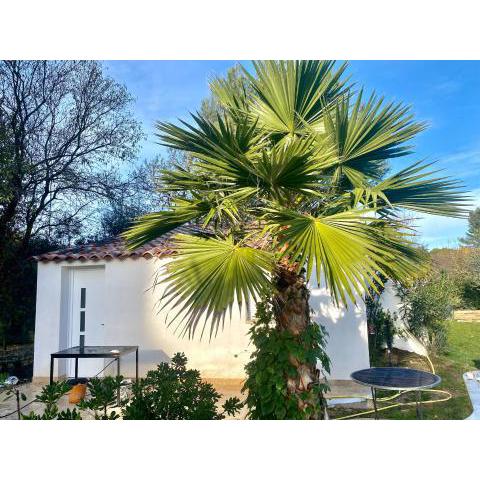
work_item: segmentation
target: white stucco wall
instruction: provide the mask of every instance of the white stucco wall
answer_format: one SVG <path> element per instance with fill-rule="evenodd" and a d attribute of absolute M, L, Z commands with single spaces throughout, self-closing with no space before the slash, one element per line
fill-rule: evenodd
<path fill-rule="evenodd" d="M 247 321 L 245 311 L 234 310 L 230 323 L 215 337 L 209 340 L 208 333 L 201 339 L 196 335 L 195 339 L 181 338 L 175 331 L 175 324 L 169 327 L 166 322 L 172 319 L 172 314 L 168 309 L 160 310 L 158 302 L 163 293 L 164 285 L 158 285 L 153 291 L 151 287 L 156 273 L 165 260 L 139 258 L 135 260 L 112 261 L 107 263 L 107 298 L 118 299 L 109 305 L 109 309 L 106 336 L 112 344 L 140 344 L 141 374 L 152 368 L 161 361 L 165 361 L 176 352 L 184 352 L 188 358 L 190 367 L 199 369 L 206 378 L 243 378 L 243 366 L 249 356 L 248 338 L 247 333 L 250 325 Z"/>
<path fill-rule="evenodd" d="M 232 319 L 226 322 L 225 328 L 209 341 L 208 337 L 201 339 L 179 338 L 173 326 L 168 327 L 166 323 L 168 312 L 159 310 L 157 302 L 164 290 L 160 285 L 153 292 L 151 288 L 156 272 L 165 260 L 138 258 L 134 259 L 82 262 L 40 262 L 38 268 L 37 302 L 35 344 L 34 377 L 48 377 L 50 354 L 67 346 L 66 324 L 68 320 L 68 313 L 65 304 L 68 292 L 68 269 L 93 265 L 104 265 L 106 290 L 105 297 L 105 345 L 139 345 L 140 375 L 160 362 L 168 360 L 173 353 L 180 351 L 187 355 L 190 367 L 199 369 L 205 378 L 244 378 L 244 364 L 249 360 L 251 349 L 247 333 L 251 325 L 247 320 L 245 312 L 234 311 Z M 311 306 L 315 313 L 313 318 L 326 327 L 329 333 L 327 350 L 332 362 L 331 379 L 347 379 L 353 370 L 369 367 L 366 318 L 363 300 L 359 300 L 358 306 L 350 305 L 348 309 L 340 309 L 333 306 L 328 290 L 311 285 Z M 134 375 L 134 355 L 122 357 L 122 374 L 129 376 Z M 55 366 L 55 375 L 65 373 L 65 362 L 59 361 L 60 367 Z"/>
<path fill-rule="evenodd" d="M 159 311 L 157 302 L 162 293 L 162 288 L 151 289 L 155 274 L 164 260 L 139 258 L 121 260 L 82 262 L 41 262 L 38 267 L 34 370 L 34 377 L 47 377 L 49 373 L 51 353 L 67 347 L 67 336 L 63 333 L 68 322 L 68 313 L 61 308 L 62 300 L 67 294 L 68 282 L 64 281 L 62 292 L 62 276 L 68 278 L 67 272 L 70 268 L 104 265 L 106 289 L 105 298 L 105 344 L 114 345 L 139 345 L 139 371 L 141 375 L 176 352 L 184 352 L 188 358 L 190 367 L 199 369 L 206 378 L 243 378 L 243 364 L 249 357 L 249 350 L 247 333 L 250 325 L 246 320 L 245 312 L 234 311 L 230 323 L 209 342 L 208 338 L 190 340 L 186 338 L 179 338 L 172 327 L 166 325 L 167 311 Z M 122 357 L 122 374 L 129 376 L 134 374 L 134 355 Z M 64 362 L 59 361 L 60 369 L 55 365 L 55 375 L 64 373 Z"/>
<path fill-rule="evenodd" d="M 333 302 L 329 291 L 323 286 L 318 287 L 315 281 L 310 281 L 309 286 L 311 292 L 310 305 L 313 311 L 314 320 L 325 327 L 328 333 L 327 352 L 332 362 L 330 378 L 341 380 L 350 379 L 350 375 L 353 371 L 365 368 L 369 368 L 368 333 L 364 301 L 361 297 L 357 297 L 357 305 L 349 301 L 346 308 L 336 306 Z"/>
<path fill-rule="evenodd" d="M 62 270 L 56 263 L 43 263 L 38 265 L 37 282 L 36 310 L 34 352 L 34 376 L 46 377 L 49 375 L 50 363 L 50 354 L 59 350 L 67 346 L 64 340 L 60 338 L 61 311 L 62 303 L 61 299 L 62 285 Z M 58 363 L 55 367 L 55 375 L 58 375 Z"/>

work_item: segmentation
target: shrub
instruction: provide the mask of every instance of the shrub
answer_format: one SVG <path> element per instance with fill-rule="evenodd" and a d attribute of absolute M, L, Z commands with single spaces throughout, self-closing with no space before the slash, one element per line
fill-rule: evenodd
<path fill-rule="evenodd" d="M 121 402 L 123 419 L 187 419 L 191 420 L 204 419 L 222 419 L 236 414 L 243 405 L 237 397 L 228 398 L 219 410 L 217 403 L 221 396 L 210 384 L 201 380 L 200 374 L 197 370 L 187 369 L 187 359 L 184 354 L 176 353 L 170 364 L 162 363 L 154 370 L 148 372 L 146 378 L 139 380 L 138 384 L 132 384 L 132 395 L 130 401 Z M 57 404 L 61 397 L 70 392 L 71 386 L 65 382 L 57 382 L 44 386 L 40 394 L 36 396 L 36 401 L 46 405 L 42 415 L 32 412 L 21 417 L 27 420 L 82 420 L 80 411 L 92 411 L 96 420 L 115 420 L 121 417 L 114 409 L 108 412 L 109 408 L 116 405 L 118 387 L 122 384 L 123 377 L 108 377 L 91 378 L 88 383 L 89 398 L 80 402 L 77 409 L 60 411 Z"/>
<path fill-rule="evenodd" d="M 394 337 L 397 332 L 395 326 L 395 315 L 392 315 L 389 311 L 382 308 L 380 301 L 380 295 L 370 290 L 370 294 L 365 297 L 366 310 L 369 338 L 369 350 L 371 358 L 371 362 L 375 360 L 375 356 L 379 354 L 385 347 L 389 350 L 392 349 Z"/>
<path fill-rule="evenodd" d="M 445 273 L 438 275 L 430 274 L 414 282 L 412 286 L 400 288 L 399 292 L 403 305 L 401 309 L 401 314 L 406 326 L 409 331 L 423 342 L 429 351 L 443 351 L 446 347 L 447 329 L 448 323 L 453 317 L 453 310 L 458 301 L 458 290 L 453 280 Z"/>
<path fill-rule="evenodd" d="M 470 309 L 480 309 L 480 248 L 464 247 L 463 248 L 447 249 L 435 249 L 430 252 L 433 269 L 439 274 L 443 273 L 448 275 L 454 281 L 458 288 L 459 301 L 456 307 Z"/>
<path fill-rule="evenodd" d="M 324 350 L 326 333 L 324 328 L 315 323 L 311 323 L 297 339 L 291 332 L 277 330 L 271 306 L 268 300 L 257 303 L 256 321 L 250 330 L 251 340 L 255 348 L 250 361 L 246 366 L 247 379 L 243 389 L 247 394 L 246 404 L 249 410 L 248 419 L 301 419 L 310 418 L 313 412 L 318 419 L 322 417 L 323 411 L 314 412 L 299 409 L 299 398 L 297 394 L 289 392 L 287 386 L 287 378 L 298 378 L 298 370 L 291 364 L 292 357 L 301 362 L 316 364 L 318 360 L 323 369 L 329 373 L 330 362 Z M 316 404 L 321 411 L 325 405 L 323 394 L 328 388 L 327 383 L 320 383 L 312 386 L 310 391 L 301 393 L 305 395 L 315 395 L 322 400 Z"/>
<path fill-rule="evenodd" d="M 459 288 L 463 306 L 464 308 L 473 309 L 480 309 L 480 250 L 477 248 L 469 249 L 469 255 L 467 259 L 465 268 L 457 273 L 456 277 Z"/>
<path fill-rule="evenodd" d="M 460 284 L 461 293 L 463 301 L 463 307 L 468 309 L 480 310 L 480 280 L 477 278 L 465 278 Z"/>
<path fill-rule="evenodd" d="M 98 378 L 94 377 L 89 380 L 88 385 L 90 399 L 81 401 L 78 405 L 78 408 L 68 409 L 60 411 L 57 404 L 59 400 L 71 390 L 72 386 L 65 382 L 53 382 L 52 384 L 42 387 L 41 393 L 34 398 L 36 402 L 43 403 L 45 407 L 43 414 L 37 414 L 32 411 L 27 414 L 22 414 L 22 419 L 27 420 L 82 420 L 80 412 L 90 410 L 94 412 L 94 418 L 98 420 L 114 420 L 121 417 L 113 410 L 107 415 L 107 408 L 116 404 L 117 389 L 124 377 L 110 377 Z"/>
<path fill-rule="evenodd" d="M 114 407 L 117 403 L 117 393 L 123 380 L 123 376 L 112 377 L 107 375 L 106 377 L 100 378 L 95 377 L 90 379 L 87 385 L 90 395 L 87 400 L 82 400 L 79 404 L 79 409 L 93 411 L 95 420 L 115 420 L 121 417 L 117 412 L 111 411 L 108 415 L 107 411 L 109 407 Z"/>
<path fill-rule="evenodd" d="M 36 401 L 44 404 L 45 408 L 42 415 L 36 414 L 32 411 L 27 415 L 22 414 L 22 419 L 27 420 L 80 420 L 82 419 L 79 412 L 75 408 L 72 410 L 68 409 L 63 411 L 60 411 L 57 404 L 61 397 L 70 391 L 71 387 L 67 382 L 53 382 L 52 384 L 46 385 L 42 388 L 41 393 L 36 396 Z"/>
<path fill-rule="evenodd" d="M 220 412 L 216 404 L 221 397 L 211 384 L 201 380 L 199 371 L 187 368 L 187 357 L 182 353 L 176 353 L 170 363 L 162 363 L 158 365 L 156 370 L 149 371 L 145 378 L 139 380 L 138 384 L 132 385 L 132 396 L 130 402 L 124 406 L 122 411 L 124 419 L 137 420 L 210 420 L 223 419 L 227 415 L 233 415 L 241 409 L 241 401 L 235 397 L 227 399 Z"/>

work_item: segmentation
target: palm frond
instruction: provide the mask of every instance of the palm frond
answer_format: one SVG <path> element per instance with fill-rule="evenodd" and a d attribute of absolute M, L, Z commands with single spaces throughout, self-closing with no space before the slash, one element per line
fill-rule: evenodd
<path fill-rule="evenodd" d="M 341 94 L 345 93 L 347 80 L 341 78 L 346 68 L 346 63 L 334 71 L 335 61 L 259 61 L 254 63 L 256 76 L 250 75 L 245 69 L 245 74 L 249 77 L 254 93 L 254 98 L 250 107 L 250 114 L 257 119 L 260 127 L 270 132 L 285 135 L 303 131 L 304 122 L 311 123 L 317 121 L 323 112 L 323 106 L 330 103 Z"/>
<path fill-rule="evenodd" d="M 336 151 L 339 169 L 345 168 L 344 172 L 348 178 L 352 179 L 352 171 L 357 171 L 363 176 L 379 180 L 385 171 L 386 160 L 411 153 L 410 147 L 404 143 L 411 139 L 425 128 L 425 124 L 415 122 L 409 108 L 400 104 L 389 103 L 384 106 L 384 99 L 372 94 L 368 101 L 364 105 L 362 91 L 357 96 L 355 104 L 351 108 L 349 96 L 337 101 L 335 108 L 327 109 L 324 118 L 326 132 Z"/>
<path fill-rule="evenodd" d="M 223 225 L 224 229 L 228 226 L 232 227 L 238 224 L 243 223 L 248 221 L 250 212 L 248 206 L 243 202 L 253 194 L 247 189 L 241 189 L 227 196 L 221 192 L 212 192 L 203 196 L 209 205 L 209 209 L 203 220 L 203 228 L 213 224 L 214 230 L 220 226 Z"/>
<path fill-rule="evenodd" d="M 284 248 L 281 255 L 297 263 L 299 269 L 305 267 L 309 279 L 315 269 L 317 282 L 320 284 L 323 275 L 327 287 L 336 301 L 345 303 L 348 297 L 355 302 L 355 294 L 362 295 L 368 285 L 375 287 L 375 283 L 381 284 L 379 273 L 386 274 L 385 265 L 389 265 L 389 271 L 399 278 L 404 278 L 417 268 L 407 256 L 398 257 L 401 248 L 406 248 L 408 241 L 403 233 L 398 230 L 379 229 L 378 227 L 385 224 L 373 216 L 374 211 L 361 211 L 351 210 L 328 216 L 316 217 L 287 209 L 269 208 L 265 214 L 266 229 L 275 236 Z"/>
<path fill-rule="evenodd" d="M 177 199 L 175 204 L 170 209 L 144 215 L 136 219 L 133 225 L 127 230 L 122 235 L 130 249 L 135 249 L 175 229 L 176 228 L 208 214 L 211 208 L 211 204 L 203 200 L 191 200 Z"/>
<path fill-rule="evenodd" d="M 267 198 L 273 199 L 282 204 L 291 203 L 292 199 L 299 195 L 318 195 L 319 191 L 326 188 L 324 182 L 322 185 L 322 160 L 330 156 L 329 151 L 322 151 L 312 140 L 297 138 L 286 144 L 282 143 L 269 150 L 265 150 L 262 156 L 255 164 L 259 191 Z"/>
<path fill-rule="evenodd" d="M 468 213 L 469 199 L 464 190 L 461 182 L 445 177 L 434 177 L 437 172 L 428 168 L 433 164 L 426 164 L 422 162 L 417 162 L 375 185 L 367 188 L 356 188 L 355 193 L 356 201 L 360 200 L 368 206 L 376 208 L 383 207 L 386 211 L 401 208 L 430 214 L 464 218 Z"/>
<path fill-rule="evenodd" d="M 389 219 L 385 221 L 379 219 L 376 223 L 376 227 L 377 241 L 381 243 L 390 255 L 380 260 L 385 278 L 404 283 L 411 280 L 415 276 L 424 271 L 428 268 L 428 259 L 415 241 L 416 237 L 414 230 L 408 228 L 401 222 Z"/>
<path fill-rule="evenodd" d="M 204 321 L 202 336 L 206 325 L 210 321 L 210 337 L 215 334 L 223 324 L 226 315 L 237 303 L 241 309 L 250 298 L 255 300 L 270 287 L 270 273 L 273 267 L 273 257 L 270 253 L 250 247 L 242 243 L 235 243 L 231 237 L 207 239 L 189 235 L 180 234 L 175 236 L 173 247 L 177 253 L 173 260 L 166 265 L 165 277 L 161 280 L 168 284 L 161 302 L 162 308 L 178 309 L 171 322 L 178 321 L 182 328 L 183 334 L 193 336 L 200 322 Z"/>
<path fill-rule="evenodd" d="M 211 178 L 210 176 L 196 168 L 193 161 L 192 164 L 187 168 L 177 165 L 170 169 L 164 169 L 160 170 L 158 179 L 160 186 L 159 190 L 166 193 L 174 192 L 197 191 L 208 189 L 208 185 Z"/>
<path fill-rule="evenodd" d="M 218 122 L 214 123 L 206 119 L 193 115 L 196 125 L 192 125 L 182 121 L 184 127 L 180 127 L 170 123 L 158 123 L 157 127 L 159 131 L 158 135 L 163 145 L 173 148 L 184 150 L 194 155 L 198 159 L 194 164 L 197 173 L 209 177 L 225 188 L 229 186 L 251 186 L 255 184 L 255 173 L 251 158 L 255 156 L 264 145 L 255 130 L 255 124 L 251 125 L 245 120 L 232 124 L 218 115 Z"/>

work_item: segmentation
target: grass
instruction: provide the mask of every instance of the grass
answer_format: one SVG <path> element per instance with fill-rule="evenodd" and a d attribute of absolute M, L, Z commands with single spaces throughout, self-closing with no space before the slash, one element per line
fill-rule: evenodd
<path fill-rule="evenodd" d="M 423 419 L 463 419 L 470 415 L 472 411 L 471 404 L 462 378 L 463 372 L 480 369 L 480 323 L 468 323 L 452 322 L 449 328 L 448 337 L 448 350 L 438 355 L 430 355 L 437 374 L 441 376 L 442 382 L 436 389 L 446 390 L 453 396 L 450 400 L 435 404 L 425 404 L 423 408 Z M 431 370 L 428 363 L 422 356 L 394 349 L 391 360 L 393 366 L 402 366 L 427 370 Z M 400 406 L 379 413 L 379 419 L 416 419 L 415 406 Z M 338 418 L 359 411 L 342 408 L 334 408 L 331 413 L 331 418 Z M 393 401 L 403 403 L 415 401 L 415 393 L 411 392 L 403 395 L 398 399 Z M 381 357 L 371 362 L 374 366 L 388 365 L 386 357 Z M 440 398 L 444 396 L 429 393 L 422 393 L 422 400 Z M 379 396 L 390 396 L 392 392 L 379 392 Z M 373 418 L 373 415 L 366 415 L 357 418 Z"/>

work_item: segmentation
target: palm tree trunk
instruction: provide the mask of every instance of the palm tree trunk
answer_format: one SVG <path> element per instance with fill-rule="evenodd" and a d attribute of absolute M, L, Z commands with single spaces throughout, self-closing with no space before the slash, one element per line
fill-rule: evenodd
<path fill-rule="evenodd" d="M 276 273 L 276 295 L 274 299 L 274 310 L 278 329 L 282 332 L 287 331 L 299 342 L 299 349 L 305 349 L 306 345 L 302 341 L 302 335 L 311 324 L 309 300 L 309 293 L 304 276 L 297 273 L 297 265 L 282 263 L 277 266 Z M 309 412 L 305 418 L 320 419 L 324 402 L 323 397 L 314 390 L 312 392 L 312 387 L 318 384 L 320 373 L 315 362 L 310 363 L 301 361 L 295 356 L 290 354 L 289 361 L 296 368 L 297 376 L 286 376 L 288 394 L 295 396 L 298 400 L 298 406 L 301 411 Z"/>

